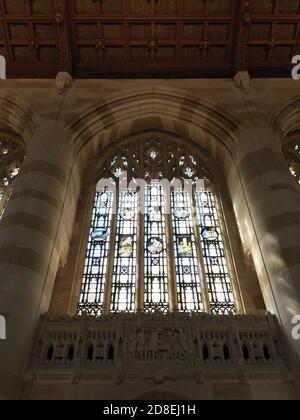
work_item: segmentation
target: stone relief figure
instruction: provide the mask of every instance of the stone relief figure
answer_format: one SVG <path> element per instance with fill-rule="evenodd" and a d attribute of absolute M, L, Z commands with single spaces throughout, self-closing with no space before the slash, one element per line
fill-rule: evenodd
<path fill-rule="evenodd" d="M 128 348 L 129 354 L 131 359 L 136 359 L 137 356 L 138 346 L 139 333 L 140 333 L 138 329 L 132 330 L 134 329 L 131 329 L 128 336 Z"/>
<path fill-rule="evenodd" d="M 175 358 L 178 360 L 185 360 L 186 356 L 187 348 L 187 339 L 186 335 L 183 330 L 178 330 L 180 331 L 175 331 L 176 342 L 175 349 Z"/>
<path fill-rule="evenodd" d="M 255 342 L 254 342 L 252 346 L 252 351 L 254 359 L 257 360 L 257 361 L 262 359 L 263 358 L 262 355 L 262 351 L 260 346 L 259 343 Z"/>
<path fill-rule="evenodd" d="M 159 358 L 161 360 L 166 360 L 170 359 L 170 353 L 171 355 L 170 346 L 170 334 L 171 334 L 170 330 L 164 329 L 160 329 L 158 334 L 159 340 L 158 338 Z"/>
<path fill-rule="evenodd" d="M 83 342 L 82 338 L 79 338 L 77 349 L 77 353 L 76 357 L 79 361 L 83 356 Z"/>
<path fill-rule="evenodd" d="M 103 361 L 105 356 L 105 347 L 103 343 L 102 342 L 98 343 L 98 344 L 96 348 L 95 355 L 96 360 L 101 361 Z"/>
<path fill-rule="evenodd" d="M 218 342 L 214 342 L 212 346 L 212 356 L 215 361 L 220 360 L 222 360 L 223 356 L 222 348 Z"/>
<path fill-rule="evenodd" d="M 199 342 L 197 337 L 196 336 L 193 343 L 194 345 L 194 351 L 195 357 L 199 358 L 200 356 L 200 349 Z"/>
<path fill-rule="evenodd" d="M 187 351 L 187 337 L 183 330 L 152 328 L 144 328 L 142 329 L 136 329 L 135 331 L 131 330 L 128 337 L 128 346 L 130 358 L 136 360 L 142 361 L 169 360 L 185 360 Z"/>
<path fill-rule="evenodd" d="M 172 330 L 170 333 L 169 338 L 170 349 L 170 353 L 169 358 L 172 359 L 177 359 L 177 340 L 176 331 Z"/>
<path fill-rule="evenodd" d="M 153 360 L 157 360 L 158 354 L 158 347 L 159 335 L 159 331 L 157 330 L 152 330 L 150 334 L 150 337 L 147 343 L 147 359 Z"/>
<path fill-rule="evenodd" d="M 137 356 L 138 360 L 144 360 L 145 358 L 146 346 L 147 338 L 147 334 L 144 328 L 140 330 L 138 334 L 137 345 Z"/>
<path fill-rule="evenodd" d="M 120 338 L 118 344 L 118 358 L 121 360 L 123 357 L 123 342 L 122 338 Z"/>
<path fill-rule="evenodd" d="M 55 360 L 56 360 L 60 361 L 64 359 L 65 353 L 65 347 L 64 343 L 60 342 L 61 343 L 58 343 L 55 349 Z"/>

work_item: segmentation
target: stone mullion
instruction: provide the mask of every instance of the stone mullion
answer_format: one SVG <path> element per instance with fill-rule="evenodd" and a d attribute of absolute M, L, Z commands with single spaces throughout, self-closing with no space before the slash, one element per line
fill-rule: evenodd
<path fill-rule="evenodd" d="M 112 283 L 113 275 L 114 261 L 116 245 L 117 225 L 117 221 L 119 210 L 119 202 L 120 198 L 119 193 L 119 189 L 117 186 L 116 191 L 116 195 L 114 198 L 114 202 L 113 207 L 116 211 L 113 212 L 111 225 L 111 229 L 109 249 L 110 250 L 108 258 L 107 266 L 107 270 L 104 295 L 103 310 L 104 315 L 108 315 L 110 313 L 110 309 L 112 290 Z"/>
<path fill-rule="evenodd" d="M 145 216 L 139 211 L 138 220 L 137 245 L 137 268 L 136 291 L 136 311 L 140 312 L 144 311 L 144 280 L 145 282 L 144 275 L 144 248 L 145 244 L 144 235 L 144 228 Z"/>
<path fill-rule="evenodd" d="M 195 239 L 196 250 L 198 263 L 198 267 L 201 286 L 204 311 L 211 314 L 211 309 L 209 299 L 208 288 L 205 270 L 204 262 L 204 258 L 202 250 L 200 233 L 199 230 L 197 216 L 196 212 L 197 206 L 194 194 L 191 198 L 191 206 L 192 214 L 193 228 Z"/>
<path fill-rule="evenodd" d="M 173 232 L 172 221 L 170 212 L 165 215 L 166 225 L 167 250 L 167 256 L 169 272 L 168 278 L 169 294 L 169 308 L 171 312 L 175 312 L 179 310 L 177 291 L 176 273 L 175 264 L 174 246 L 173 241 Z"/>

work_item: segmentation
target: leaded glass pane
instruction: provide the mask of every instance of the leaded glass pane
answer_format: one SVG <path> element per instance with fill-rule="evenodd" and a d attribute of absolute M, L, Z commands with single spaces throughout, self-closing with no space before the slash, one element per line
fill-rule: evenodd
<path fill-rule="evenodd" d="M 129 190 L 120 194 L 119 210 L 117 217 L 116 244 L 114 254 L 112 285 L 111 303 L 110 307 L 112 312 L 135 312 L 137 268 L 137 236 L 138 212 L 137 193 Z"/>
<path fill-rule="evenodd" d="M 225 252 L 224 245 L 216 203 L 216 199 L 215 194 L 211 191 L 206 190 L 195 194 L 197 206 L 201 241 L 204 266 L 208 291 L 210 307 L 212 313 L 221 315 L 236 312 L 231 282 Z"/>
<path fill-rule="evenodd" d="M 106 189 L 101 192 L 97 192 L 93 208 L 92 223 L 90 231 L 86 259 L 85 258 L 84 272 L 79 305 L 79 313 L 85 312 L 89 314 L 98 316 L 102 313 L 103 309 L 105 285 L 107 270 L 109 243 L 112 215 L 113 193 Z"/>
<path fill-rule="evenodd" d="M 192 311 L 196 312 L 203 311 L 203 305 L 200 280 L 199 263 L 197 257 L 196 245 L 194 233 L 192 211 L 189 193 L 181 191 L 176 191 L 171 193 L 171 205 L 174 247 L 174 251 L 176 275 L 176 281 L 178 300 L 179 310 L 184 312 Z"/>
<path fill-rule="evenodd" d="M 144 308 L 145 312 L 152 312 L 158 310 L 163 312 L 167 312 L 169 308 L 168 285 L 167 253 L 166 232 L 166 227 L 164 205 L 164 199 L 162 186 L 152 184 L 146 188 L 144 234 L 145 238 L 144 265 Z"/>

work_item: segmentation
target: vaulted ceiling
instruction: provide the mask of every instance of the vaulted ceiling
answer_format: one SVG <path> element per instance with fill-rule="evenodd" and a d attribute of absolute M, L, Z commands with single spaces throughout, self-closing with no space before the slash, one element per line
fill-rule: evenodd
<path fill-rule="evenodd" d="M 119 77 L 232 77 L 237 70 L 248 70 L 252 76 L 283 76 L 290 77 L 292 56 L 300 53 L 300 0 L 0 0 L 0 53 L 6 57 L 8 64 L 8 77 L 54 77 L 58 71 L 68 71 L 76 78 Z"/>

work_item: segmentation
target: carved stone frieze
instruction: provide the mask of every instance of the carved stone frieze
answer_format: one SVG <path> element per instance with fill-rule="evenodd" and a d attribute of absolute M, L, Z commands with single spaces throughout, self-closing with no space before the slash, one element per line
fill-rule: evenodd
<path fill-rule="evenodd" d="M 216 316 L 205 314 L 187 314 L 177 313 L 164 315 L 160 313 L 150 314 L 114 314 L 97 318 L 88 316 L 58 317 L 48 314 L 42 317 L 38 331 L 31 364 L 27 377 L 27 381 L 52 380 L 63 380 L 75 383 L 86 380 L 110 380 L 117 384 L 121 384 L 125 381 L 153 381 L 157 383 L 180 380 L 191 380 L 199 383 L 209 380 L 240 382 L 242 380 L 286 380 L 289 374 L 282 356 L 277 320 L 270 312 L 254 315 Z"/>

